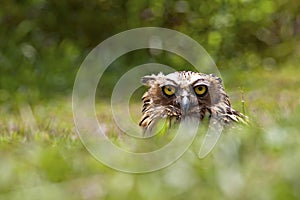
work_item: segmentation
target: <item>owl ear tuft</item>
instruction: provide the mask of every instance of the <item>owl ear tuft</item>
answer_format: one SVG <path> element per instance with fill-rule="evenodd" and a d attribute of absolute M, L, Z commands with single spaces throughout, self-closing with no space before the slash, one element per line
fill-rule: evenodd
<path fill-rule="evenodd" d="M 222 80 L 220 77 L 216 77 L 216 80 L 218 80 L 218 82 L 222 84 L 223 81 Z"/>
<path fill-rule="evenodd" d="M 214 80 L 216 80 L 220 83 L 222 83 L 222 79 L 219 77 L 213 74 L 208 74 L 212 77 L 216 79 Z"/>
<path fill-rule="evenodd" d="M 152 75 L 150 76 L 145 76 L 141 78 L 141 82 L 142 84 L 147 86 L 151 86 L 156 79 L 156 77 Z"/>

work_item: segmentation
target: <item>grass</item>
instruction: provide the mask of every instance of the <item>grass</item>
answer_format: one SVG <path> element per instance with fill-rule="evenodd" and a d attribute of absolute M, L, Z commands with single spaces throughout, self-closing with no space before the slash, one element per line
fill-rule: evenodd
<path fill-rule="evenodd" d="M 235 132 L 228 132 L 223 134 L 217 146 L 209 156 L 201 160 L 197 158 L 199 137 L 183 157 L 171 166 L 159 171 L 146 174 L 128 174 L 119 172 L 103 165 L 90 155 L 81 142 L 74 128 L 70 97 L 52 99 L 31 105 L 25 102 L 19 105 L 18 112 L 12 112 L 3 104 L 0 110 L 0 199 L 109 199 L 239 199 L 300 199 L 300 172 L 300 150 L 299 121 L 300 117 L 299 84 L 299 69 L 288 66 L 279 70 L 231 71 L 222 72 L 225 86 L 230 95 L 235 108 L 242 110 L 241 100 L 239 87 L 241 83 L 245 93 L 246 111 L 252 121 L 252 125 Z M 107 110 L 108 103 L 100 100 L 97 106 L 97 114 L 108 126 L 112 136 L 119 130 L 114 125 L 111 115 Z M 134 115 L 138 115 L 140 104 L 136 102 L 132 107 Z M 120 140 L 115 136 L 114 140 Z"/>

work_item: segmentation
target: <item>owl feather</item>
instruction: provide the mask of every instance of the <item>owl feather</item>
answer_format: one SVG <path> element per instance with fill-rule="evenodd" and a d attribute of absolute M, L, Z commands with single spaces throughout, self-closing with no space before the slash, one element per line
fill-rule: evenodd
<path fill-rule="evenodd" d="M 213 118 L 224 125 L 228 125 L 236 122 L 239 123 L 247 124 L 247 117 L 232 108 L 229 98 L 224 89 L 221 78 L 218 77 L 212 74 L 206 74 L 189 71 L 179 71 L 165 75 L 162 73 L 155 75 L 146 76 L 142 77 L 141 82 L 149 88 L 142 98 L 143 103 L 142 112 L 142 117 L 139 124 L 144 130 L 145 133 L 152 132 L 153 128 L 159 120 L 166 119 L 174 123 L 179 123 L 183 118 L 190 117 L 195 117 L 202 121 L 207 114 L 210 119 Z"/>

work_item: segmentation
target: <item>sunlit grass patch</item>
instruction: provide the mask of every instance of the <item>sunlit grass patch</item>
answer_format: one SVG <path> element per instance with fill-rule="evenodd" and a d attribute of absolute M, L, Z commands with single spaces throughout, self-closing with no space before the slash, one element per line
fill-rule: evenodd
<path fill-rule="evenodd" d="M 297 79 L 293 77 L 289 83 L 289 75 L 293 75 L 292 70 L 288 73 L 280 70 L 273 73 L 275 78 L 268 72 L 259 74 L 251 73 L 247 79 L 244 92 L 245 110 L 250 120 L 250 126 L 225 131 L 211 153 L 203 159 L 197 157 L 206 128 L 203 126 L 190 148 L 183 156 L 171 166 L 156 172 L 138 175 L 126 174 L 113 170 L 99 162 L 89 153 L 81 142 L 74 125 L 71 102 L 71 98 L 52 99 L 48 101 L 41 101 L 34 104 L 26 103 L 20 104 L 16 110 L 7 113 L 9 109 L 2 105 L 0 111 L 0 151 L 1 155 L 0 174 L 0 199 L 98 199 L 188 199 L 197 199 L 201 198 L 212 199 L 280 199 L 284 198 L 299 199 L 300 195 L 298 188 L 300 184 L 299 162 L 300 144 L 299 130 L 300 108 L 298 95 Z M 107 135 L 113 143 L 122 147 L 128 146 L 128 150 L 136 150 L 134 139 L 128 140 L 117 126 L 110 110 L 110 102 L 101 100 L 96 103 L 96 115 L 100 123 L 105 127 Z M 241 94 L 237 87 L 225 81 L 226 88 L 229 92 L 233 105 L 237 110 L 242 111 Z M 145 140 L 144 152 L 164 144 L 162 139 L 172 140 L 172 135 L 161 136 L 158 140 Z M 137 100 L 130 103 L 130 112 L 133 120 L 136 124 L 140 118 L 141 103 Z M 262 84 L 263 79 L 267 84 Z M 251 80 L 252 85 L 248 89 Z"/>

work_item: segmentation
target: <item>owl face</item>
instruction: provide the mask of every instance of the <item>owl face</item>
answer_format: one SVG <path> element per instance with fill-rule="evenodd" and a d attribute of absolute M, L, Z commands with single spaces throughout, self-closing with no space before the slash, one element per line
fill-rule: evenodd
<path fill-rule="evenodd" d="M 151 97 L 152 104 L 162 106 L 172 106 L 180 110 L 182 115 L 187 115 L 193 113 L 199 113 L 199 109 L 200 110 L 205 107 L 209 107 L 213 104 L 217 102 L 220 97 L 215 91 L 222 89 L 221 79 L 213 75 L 208 75 L 200 73 L 192 72 L 176 72 L 166 75 L 164 75 L 161 73 L 157 75 L 146 76 L 142 78 L 142 83 L 145 85 L 150 87 L 148 93 Z"/>
<path fill-rule="evenodd" d="M 161 73 L 157 75 L 144 76 L 141 80 L 143 84 L 149 87 L 148 91 L 142 96 L 143 103 L 143 107 L 142 111 L 143 115 L 139 124 L 144 129 L 144 133 L 152 132 L 152 129 L 159 120 L 163 118 L 167 118 L 171 121 L 180 122 L 182 118 L 191 117 L 199 119 L 201 121 L 208 112 L 210 120 L 213 119 L 226 124 L 230 124 L 230 122 L 241 122 L 246 124 L 247 117 L 235 110 L 231 108 L 229 99 L 223 87 L 221 79 L 211 74 L 205 74 L 188 71 L 180 71 L 165 75 Z"/>

